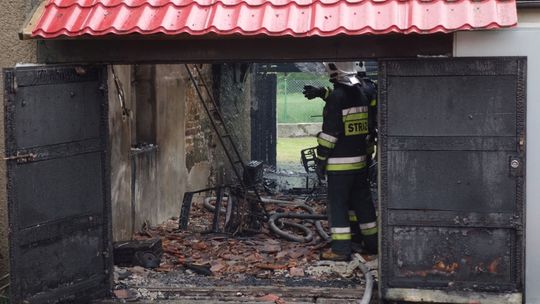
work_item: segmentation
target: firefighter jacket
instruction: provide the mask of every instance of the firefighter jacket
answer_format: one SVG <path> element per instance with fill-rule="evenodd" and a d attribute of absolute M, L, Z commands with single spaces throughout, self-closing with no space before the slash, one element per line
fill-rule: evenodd
<path fill-rule="evenodd" d="M 360 84 L 365 95 L 368 98 L 369 104 L 368 116 L 369 120 L 368 122 L 369 126 L 369 135 L 367 149 L 367 154 L 372 155 L 375 151 L 376 139 L 378 135 L 377 132 L 378 123 L 377 120 L 377 103 L 378 91 L 377 84 L 368 77 L 361 77 L 360 80 Z M 332 92 L 332 88 L 324 87 L 324 95 L 320 96 L 326 103 L 328 98 Z"/>
<path fill-rule="evenodd" d="M 369 101 L 369 114 L 368 112 L 369 120 L 369 128 L 370 134 L 368 141 L 367 153 L 370 155 L 374 153 L 375 142 L 377 137 L 377 128 L 378 124 L 377 119 L 377 85 L 370 78 L 365 77 L 361 79 L 361 85 L 365 94 Z"/>
<path fill-rule="evenodd" d="M 328 95 L 323 112 L 323 125 L 322 130 L 317 137 L 318 144 L 317 151 L 317 157 L 319 162 L 325 165 L 326 172 L 329 174 L 336 173 L 349 173 L 364 169 L 367 163 L 366 161 L 367 147 L 366 138 L 370 131 L 369 126 L 369 106 L 370 102 L 364 92 L 362 86 L 358 84 L 351 86 L 336 83 L 333 90 Z"/>

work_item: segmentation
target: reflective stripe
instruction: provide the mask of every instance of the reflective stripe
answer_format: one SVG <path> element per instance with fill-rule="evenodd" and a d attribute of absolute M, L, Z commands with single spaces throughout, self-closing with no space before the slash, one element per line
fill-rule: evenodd
<path fill-rule="evenodd" d="M 341 234 L 332 234 L 331 238 L 333 239 L 331 240 L 351 240 L 352 238 L 350 233 L 345 233 Z"/>
<path fill-rule="evenodd" d="M 355 163 L 362 162 L 366 160 L 366 156 L 364 155 L 360 156 L 350 157 L 335 157 L 329 158 L 328 163 L 329 164 L 350 164 Z"/>
<path fill-rule="evenodd" d="M 344 233 L 350 233 L 351 231 L 350 227 L 334 227 L 332 228 L 331 229 L 331 233 L 339 233 L 337 234 Z"/>
<path fill-rule="evenodd" d="M 336 143 L 338 139 L 338 138 L 328 134 L 321 132 L 317 135 L 318 139 L 323 139 L 327 141 L 332 143 Z"/>
<path fill-rule="evenodd" d="M 326 169 L 328 171 L 339 171 L 358 170 L 363 168 L 367 166 L 366 161 L 366 156 L 346 157 L 337 157 L 329 158 Z"/>
<path fill-rule="evenodd" d="M 355 211 L 353 210 L 349 210 L 348 213 L 350 215 L 356 215 Z"/>
<path fill-rule="evenodd" d="M 329 164 L 326 166 L 326 170 L 329 171 L 341 171 L 358 170 L 362 169 L 366 167 L 366 163 L 364 162 L 360 162 L 362 163 L 348 164 Z"/>
<path fill-rule="evenodd" d="M 375 222 L 371 222 L 369 223 L 359 224 L 360 229 L 365 230 L 363 229 L 368 229 L 372 228 L 377 227 L 377 223 Z"/>
<path fill-rule="evenodd" d="M 323 160 L 326 160 L 326 157 L 319 155 L 315 156 L 317 157 L 317 159 L 325 161 Z"/>
<path fill-rule="evenodd" d="M 375 228 L 365 229 L 361 230 L 361 234 L 365 236 L 373 235 L 377 233 L 378 231 L 377 227 L 373 227 Z"/>
<path fill-rule="evenodd" d="M 327 99 L 331 91 L 330 90 L 328 87 L 323 88 L 325 89 L 325 90 L 324 98 L 322 99 Z"/>
<path fill-rule="evenodd" d="M 343 115 L 343 121 L 359 120 L 363 120 L 368 119 L 368 113 L 355 113 L 351 114 Z"/>
<path fill-rule="evenodd" d="M 371 100 L 370 105 L 371 106 L 373 107 L 377 105 L 377 101 L 378 100 L 375 99 Z"/>
<path fill-rule="evenodd" d="M 375 152 L 375 146 L 374 144 L 370 144 L 369 146 L 368 144 L 367 153 L 371 155 L 372 154 Z"/>
<path fill-rule="evenodd" d="M 322 146 L 327 148 L 332 149 L 335 147 L 335 143 L 333 143 L 324 139 L 320 138 L 317 138 L 317 140 L 318 144 Z"/>
<path fill-rule="evenodd" d="M 366 106 L 362 106 L 358 107 L 353 107 L 345 109 L 342 110 L 342 115 L 344 116 L 348 114 L 359 113 L 363 113 L 368 112 L 368 107 Z"/>
<path fill-rule="evenodd" d="M 358 220 L 355 214 L 349 214 L 349 221 L 352 222 L 357 222 Z"/>

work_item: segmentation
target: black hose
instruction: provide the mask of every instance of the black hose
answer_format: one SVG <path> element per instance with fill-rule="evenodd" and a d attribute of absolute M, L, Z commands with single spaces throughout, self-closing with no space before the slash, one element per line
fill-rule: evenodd
<path fill-rule="evenodd" d="M 310 207 L 304 204 L 296 206 L 307 211 L 307 214 L 299 213 L 275 213 L 270 217 L 268 222 L 270 230 L 276 234 L 286 239 L 291 241 L 302 242 L 308 242 L 312 241 L 313 237 L 311 232 L 308 228 L 303 225 L 296 223 L 287 221 L 283 221 L 282 224 L 296 227 L 305 232 L 309 230 L 309 234 L 305 233 L 303 237 L 291 234 L 280 229 L 276 224 L 276 220 L 283 218 L 303 219 L 308 220 L 314 220 L 316 229 L 320 236 L 325 240 L 329 240 L 330 237 L 328 235 L 324 230 L 320 221 L 321 220 L 326 220 L 328 216 L 324 215 L 315 214 L 314 210 Z"/>
<path fill-rule="evenodd" d="M 327 220 L 327 215 L 322 215 L 316 214 L 313 208 L 303 203 L 297 203 L 272 199 L 263 198 L 262 202 L 266 204 L 271 203 L 285 205 L 293 205 L 304 210 L 308 213 L 273 213 L 268 220 L 269 227 L 272 232 L 287 240 L 305 243 L 313 240 L 313 234 L 310 229 L 309 229 L 303 225 L 289 221 L 280 221 L 281 225 L 293 227 L 302 231 L 304 236 L 300 236 L 283 231 L 276 224 L 276 220 L 283 218 L 308 220 L 312 220 L 316 230 L 323 240 L 328 241 L 330 240 L 330 236 L 325 231 L 320 220 Z M 204 201 L 203 205 L 209 211 L 214 212 L 215 206 L 210 203 L 211 200 L 215 200 L 215 197 L 207 197 Z M 224 207 L 220 212 L 225 212 Z M 228 201 L 225 197 L 223 201 Z"/>
<path fill-rule="evenodd" d="M 288 217 L 286 216 L 290 214 L 282 213 L 274 213 L 270 218 L 268 222 L 270 230 L 276 234 L 288 240 L 304 243 L 310 242 L 313 238 L 313 234 L 310 229 L 303 225 L 294 222 L 288 221 L 281 221 L 282 226 L 291 226 L 298 229 L 303 231 L 304 236 L 300 236 L 294 235 L 284 231 L 277 227 L 275 220 L 284 217 Z"/>

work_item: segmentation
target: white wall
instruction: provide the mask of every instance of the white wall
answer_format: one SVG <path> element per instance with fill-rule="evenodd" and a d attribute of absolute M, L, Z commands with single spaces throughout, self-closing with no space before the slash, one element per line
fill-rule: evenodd
<path fill-rule="evenodd" d="M 519 10 L 517 28 L 504 30 L 490 31 L 459 32 L 455 34 L 454 47 L 454 56 L 527 56 L 527 134 L 526 143 L 527 147 L 526 178 L 526 271 L 526 303 L 535 304 L 540 304 L 540 9 Z"/>

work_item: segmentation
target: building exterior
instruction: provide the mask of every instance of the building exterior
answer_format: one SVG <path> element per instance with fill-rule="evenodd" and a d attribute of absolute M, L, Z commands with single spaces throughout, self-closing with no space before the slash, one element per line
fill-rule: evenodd
<path fill-rule="evenodd" d="M 18 36 L 18 32 L 25 19 L 32 9 L 32 3 L 29 1 L 12 1 L 10 2 L 2 3 L 2 9 L 3 13 L 0 19 L 0 23 L 3 29 L 0 41 L 1 48 L 0 65 L 3 67 L 13 66 L 20 62 L 36 62 L 36 41 L 21 41 Z M 7 272 L 8 266 L 8 244 L 7 209 L 5 187 L 1 187 L 0 193 L 2 204 L 0 204 L 0 234 L 0 265 L 1 273 Z M 0 165 L 2 172 L 0 180 L 3 185 L 5 184 L 5 162 Z M 2 152 L 4 148 L 3 132 L 1 132 L 2 141 Z M 2 89 L 2 98 L 4 92 Z M 3 81 L 3 76 L 0 76 Z"/>
<path fill-rule="evenodd" d="M 372 58 L 380 59 L 384 77 L 419 75 L 423 73 L 407 67 L 424 64 L 424 60 L 411 58 L 438 56 L 527 56 L 527 130 L 534 130 L 539 90 L 532 84 L 537 80 L 539 55 L 540 13 L 534 8 L 518 10 L 518 28 L 490 31 L 458 31 L 468 29 L 479 29 L 466 19 L 457 24 L 447 24 L 437 13 L 423 15 L 416 10 L 414 16 L 427 16 L 432 18 L 412 18 L 413 26 L 397 31 L 387 24 L 378 31 L 356 24 L 351 25 L 350 36 L 344 36 L 323 21 L 309 33 L 319 36 L 307 37 L 305 28 L 291 26 L 287 31 L 301 37 L 284 37 L 269 24 L 283 24 L 274 20 L 262 20 L 268 23 L 257 30 L 268 35 L 238 38 L 197 38 L 196 23 L 188 31 L 180 32 L 181 26 L 166 34 L 177 34 L 181 39 L 163 39 L 162 33 L 148 32 L 154 40 L 124 39 L 88 39 L 48 40 L 62 33 L 75 36 L 76 31 L 55 28 L 30 13 L 30 9 L 46 10 L 45 3 L 55 3 L 66 12 L 74 13 L 60 1 L 25 3 L 13 1 L 6 5 L 6 14 L 0 15 L 0 23 L 11 29 L 0 42 L 0 65 L 7 68 L 19 62 L 30 63 L 76 65 L 95 64 L 106 69 L 108 92 L 107 139 L 110 152 L 111 174 L 97 172 L 96 176 L 105 186 L 103 201 L 109 200 L 113 240 L 125 239 L 146 220 L 157 223 L 175 213 L 178 198 L 185 191 L 206 186 L 210 182 L 219 182 L 225 174 L 223 156 L 216 152 L 217 144 L 202 116 L 196 95 L 179 63 L 199 62 L 214 63 L 205 65 L 203 70 L 208 79 L 216 79 L 216 72 L 227 86 L 234 82 L 246 92 L 250 92 L 254 81 L 248 77 L 239 81 L 237 76 L 242 70 L 231 64 L 221 64 L 219 71 L 215 70 L 216 63 L 236 61 L 275 61 Z M 520 259 L 521 237 L 502 235 L 500 245 L 509 239 L 517 246 L 514 253 L 508 254 L 508 265 L 518 268 L 505 271 L 504 282 L 518 280 L 518 284 L 505 290 L 509 297 L 499 295 L 488 299 L 489 303 L 518 303 L 522 301 L 521 292 L 525 284 L 525 302 L 530 303 L 540 302 L 540 292 L 534 288 L 539 276 L 540 259 L 533 253 L 540 240 L 534 233 L 536 225 L 531 219 L 527 224 L 525 262 L 514 263 L 513 259 Z M 540 194 L 533 184 L 540 168 L 535 151 L 540 141 L 532 131 L 525 137 L 527 152 L 525 180 L 527 184 L 525 197 L 516 200 L 527 201 L 526 216 L 534 220 L 540 211 L 533 203 Z M 492 22 L 479 28 L 487 29 L 513 25 L 512 14 L 503 13 L 516 4 L 511 1 L 490 0 L 479 3 L 474 9 L 492 13 Z M 382 291 L 387 297 L 408 300 L 444 300 L 465 304 L 471 294 L 429 292 L 409 294 L 403 289 L 388 288 Z M 235 94 L 218 87 L 217 92 L 227 101 L 222 109 L 242 126 L 249 126 L 249 110 L 237 112 L 238 104 L 250 109 L 250 94 Z M 0 196 L 0 275 L 7 267 L 7 194 L 2 190 Z M 516 77 L 520 80 L 522 59 L 508 59 L 499 70 L 498 65 L 484 75 L 514 75 L 514 70 L 508 72 L 505 67 L 518 65 Z M 133 34 L 127 25 L 123 32 L 114 27 L 93 28 L 102 34 Z M 32 15 L 21 34 L 24 38 L 37 34 L 45 40 L 19 40 L 17 36 L 24 19 Z M 249 154 L 250 132 L 241 133 L 244 153 Z M 409 63 L 393 65 L 384 58 L 408 58 Z M 241 26 L 216 35 L 228 34 L 246 35 Z M 439 11 L 441 2 L 428 2 L 426 10 Z M 392 20 L 391 5 L 377 12 Z M 466 60 L 456 64 L 455 68 L 471 66 L 470 62 Z M 392 96 L 382 94 L 383 104 L 392 102 Z M 74 79 L 91 77 L 75 70 Z M 426 27 L 432 29 L 429 35 L 417 35 Z M 457 6 L 448 11 L 464 11 L 467 7 Z M 526 268 L 525 283 L 520 268 L 523 264 Z M 514 229 L 512 222 L 499 231 Z M 488 59 L 477 64 L 492 67 Z M 518 231 L 525 221 L 518 219 L 516 225 Z M 381 78 L 382 82 L 389 84 L 389 78 Z M 107 207 L 101 215 L 107 219 Z M 386 136 L 395 136 L 390 129 Z M 335 6 L 348 5 L 338 1 Z M 9 160 L 13 169 L 15 158 Z M 359 7 L 351 6 L 350 11 L 355 11 Z M 55 11 L 50 9 L 49 14 L 54 17 Z M 374 15 L 375 11 L 360 12 Z M 226 107 L 234 103 L 235 109 Z M 279 13 L 274 18 L 284 18 Z M 6 88 L 7 95 L 14 94 Z M 148 205 L 149 200 L 158 204 Z M 224 25 L 216 23 L 216 29 Z M 383 280 L 391 275 L 383 274 Z M 106 265 L 111 259 L 104 258 Z M 140 149 L 131 149 L 138 144 Z M 338 14 L 334 11 L 322 12 Z"/>

